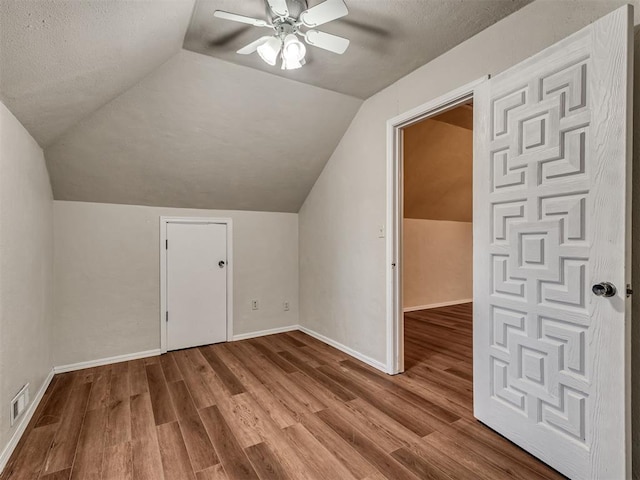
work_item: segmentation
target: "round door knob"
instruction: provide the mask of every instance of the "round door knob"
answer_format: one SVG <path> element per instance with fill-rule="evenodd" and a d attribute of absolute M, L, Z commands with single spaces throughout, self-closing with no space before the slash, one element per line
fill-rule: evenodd
<path fill-rule="evenodd" d="M 219 261 L 218 265 L 220 268 L 224 268 L 225 265 L 225 261 L 221 261 L 223 260 Z"/>
<path fill-rule="evenodd" d="M 617 291 L 616 287 L 612 284 L 608 282 L 603 282 L 593 285 L 592 291 L 596 296 L 611 297 L 615 295 Z"/>

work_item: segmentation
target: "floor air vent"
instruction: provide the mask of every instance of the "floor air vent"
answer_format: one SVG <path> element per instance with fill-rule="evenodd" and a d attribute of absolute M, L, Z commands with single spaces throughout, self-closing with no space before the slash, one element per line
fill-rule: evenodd
<path fill-rule="evenodd" d="M 23 414 L 27 407 L 29 403 L 29 384 L 25 384 L 20 390 L 16 396 L 12 399 L 11 404 L 11 414 L 10 418 L 11 422 L 11 426 L 13 426 L 16 420 Z"/>

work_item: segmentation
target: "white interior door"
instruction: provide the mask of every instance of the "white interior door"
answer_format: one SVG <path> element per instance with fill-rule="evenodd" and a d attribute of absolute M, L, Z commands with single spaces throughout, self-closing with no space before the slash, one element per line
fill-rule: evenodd
<path fill-rule="evenodd" d="M 572 479 L 621 479 L 630 477 L 630 425 L 629 380 L 630 318 L 627 312 L 629 201 L 631 81 L 630 74 L 632 8 L 624 7 L 485 83 L 475 94 L 474 211 L 474 411 L 477 418 Z M 591 288 L 602 282 L 610 282 L 617 290 L 611 297 L 595 295 Z"/>
<path fill-rule="evenodd" d="M 226 224 L 200 223 L 167 223 L 167 349 L 173 350 L 227 341 L 227 228 Z"/>

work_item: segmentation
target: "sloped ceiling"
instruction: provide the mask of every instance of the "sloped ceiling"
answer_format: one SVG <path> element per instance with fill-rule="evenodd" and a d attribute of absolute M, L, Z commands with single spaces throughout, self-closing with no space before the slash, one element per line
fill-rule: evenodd
<path fill-rule="evenodd" d="M 121 0 L 1 0 L 0 5 L 0 98 L 27 129 L 40 145 L 45 147 L 78 122 L 126 90 L 178 52 L 181 48 L 193 6 L 193 0 L 157 0 L 151 1 Z"/>
<path fill-rule="evenodd" d="M 215 21 L 209 14 L 217 8 L 264 17 L 265 10 L 263 0 L 123 0 L 1 0 L 0 5 L 0 98 L 44 148 L 55 199 L 201 208 L 297 211 L 365 98 L 530 1 L 524 0 L 346 0 L 352 14 L 322 29 L 349 37 L 353 44 L 346 55 L 338 56 L 315 49 L 309 53 L 310 63 L 301 70 L 284 73 L 266 66 L 256 57 L 238 57 L 233 51 L 256 37 L 256 32 L 237 24 Z M 205 55 L 181 49 L 182 45 Z"/>
<path fill-rule="evenodd" d="M 297 212 L 360 105 L 358 99 L 183 50 L 151 75 L 78 125 L 45 152 L 57 199 L 200 208 L 235 209 Z"/>
<path fill-rule="evenodd" d="M 404 218 L 472 222 L 472 164 L 473 154 L 472 109 L 466 106 L 462 106 L 404 129 Z"/>
<path fill-rule="evenodd" d="M 271 32 L 265 28 L 258 28 L 212 17 L 216 8 L 261 19 L 266 19 L 265 3 L 258 0 L 197 0 L 184 45 L 185 49 L 212 56 L 360 98 L 365 99 L 501 19 L 521 8 L 533 0 L 345 0 L 349 10 L 348 16 L 321 26 L 316 29 L 348 38 L 351 42 L 346 54 L 338 55 L 313 47 L 307 48 L 307 63 L 303 69 L 282 72 L 279 67 L 266 65 L 257 54 L 247 56 L 235 54 L 236 50 Z M 309 8 L 324 0 L 308 0 Z"/>

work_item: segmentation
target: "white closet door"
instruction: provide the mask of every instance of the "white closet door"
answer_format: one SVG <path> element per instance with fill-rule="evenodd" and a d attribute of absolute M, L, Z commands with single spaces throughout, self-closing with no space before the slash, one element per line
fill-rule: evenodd
<path fill-rule="evenodd" d="M 226 224 L 167 223 L 167 349 L 173 350 L 208 344 L 223 342 L 227 340 L 227 239 Z"/>
<path fill-rule="evenodd" d="M 627 312 L 626 284 L 629 278 L 628 248 L 630 192 L 627 181 L 630 158 L 630 60 L 632 56 L 632 7 L 623 7 L 544 51 L 488 81 L 475 95 L 474 208 L 474 411 L 477 418 L 572 479 L 622 479 L 630 477 L 630 424 L 629 377 L 630 319 Z"/>

